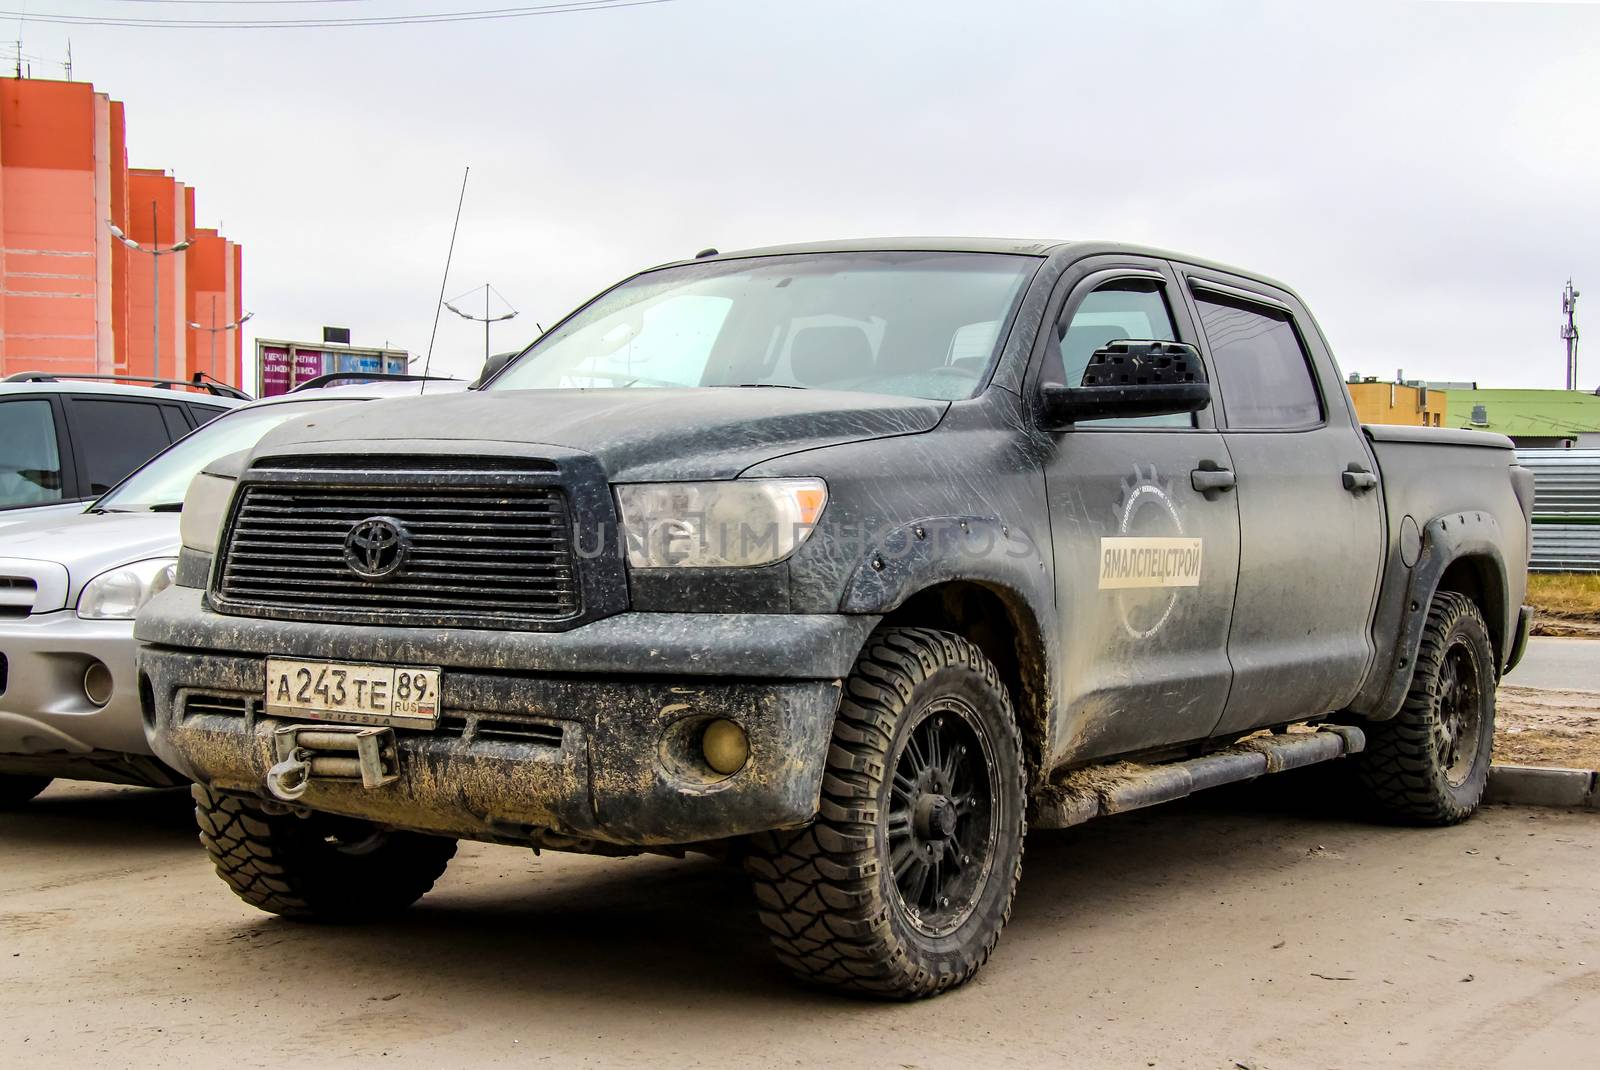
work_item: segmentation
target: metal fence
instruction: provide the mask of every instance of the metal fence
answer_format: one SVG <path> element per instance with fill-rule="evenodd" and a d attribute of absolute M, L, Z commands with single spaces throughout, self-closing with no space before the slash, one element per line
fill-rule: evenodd
<path fill-rule="evenodd" d="M 1536 483 L 1531 570 L 1546 572 L 1600 572 L 1600 449 L 1518 449 L 1518 462 L 1533 471 Z"/>

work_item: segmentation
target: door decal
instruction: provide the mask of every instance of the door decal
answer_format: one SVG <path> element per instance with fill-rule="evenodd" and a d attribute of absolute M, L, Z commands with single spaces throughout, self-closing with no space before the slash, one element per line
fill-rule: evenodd
<path fill-rule="evenodd" d="M 1132 479 L 1121 481 L 1121 494 L 1114 508 L 1118 535 L 1100 538 L 1099 589 L 1115 591 L 1121 621 L 1128 634 L 1135 639 L 1149 639 L 1162 629 L 1175 608 L 1182 589 L 1199 586 L 1204 540 L 1185 536 L 1181 515 L 1171 495 L 1172 483 L 1162 481 L 1154 465 L 1147 474 L 1136 464 Z"/>

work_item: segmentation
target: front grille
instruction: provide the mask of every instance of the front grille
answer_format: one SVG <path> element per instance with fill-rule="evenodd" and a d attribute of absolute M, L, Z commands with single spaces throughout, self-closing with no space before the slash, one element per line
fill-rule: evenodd
<path fill-rule="evenodd" d="M 577 616 L 581 604 L 567 499 L 560 487 L 513 485 L 487 477 L 482 487 L 453 483 L 326 486 L 293 481 L 247 484 L 238 498 L 215 590 L 223 609 L 252 606 L 320 620 L 437 625 L 484 625 L 558 621 Z M 359 523 L 373 517 L 393 518 L 409 537 L 408 557 L 394 574 L 378 580 L 363 579 L 345 562 L 345 539 Z"/>
<path fill-rule="evenodd" d="M 28 577 L 12 577 L 0 576 L 0 618 L 17 618 L 29 616 L 37 598 L 37 581 Z"/>
<path fill-rule="evenodd" d="M 8 661 L 6 656 L 0 652 L 0 696 L 4 696 L 8 683 Z"/>

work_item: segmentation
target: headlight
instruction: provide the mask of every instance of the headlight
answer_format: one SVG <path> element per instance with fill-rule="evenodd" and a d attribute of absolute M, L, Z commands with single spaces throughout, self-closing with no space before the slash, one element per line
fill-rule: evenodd
<path fill-rule="evenodd" d="M 753 567 L 778 562 L 792 554 L 809 535 L 827 503 L 827 487 L 821 479 L 737 480 L 700 483 L 631 484 L 616 487 L 630 565 L 641 568 L 680 567 Z"/>
<path fill-rule="evenodd" d="M 96 577 L 85 586 L 80 596 L 77 613 L 82 619 L 133 619 L 140 608 L 154 595 L 172 585 L 175 579 L 176 558 L 165 557 L 144 560 L 110 570 Z"/>
<path fill-rule="evenodd" d="M 181 542 L 184 547 L 208 554 L 215 552 L 226 510 L 236 485 L 235 480 L 201 472 L 191 482 L 185 496 L 180 521 Z"/>

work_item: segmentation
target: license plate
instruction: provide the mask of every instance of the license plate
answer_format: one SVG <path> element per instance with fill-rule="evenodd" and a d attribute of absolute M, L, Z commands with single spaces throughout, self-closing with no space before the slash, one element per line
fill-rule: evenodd
<path fill-rule="evenodd" d="M 432 729 L 437 724 L 440 706 L 440 669 L 355 663 L 337 663 L 268 658 L 266 665 L 266 711 L 269 716 L 287 716 L 347 723 Z"/>

